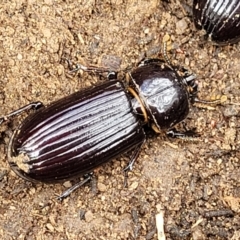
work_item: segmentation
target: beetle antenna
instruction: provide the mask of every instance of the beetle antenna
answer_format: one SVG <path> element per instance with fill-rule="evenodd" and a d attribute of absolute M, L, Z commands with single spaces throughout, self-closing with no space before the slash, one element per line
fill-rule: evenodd
<path fill-rule="evenodd" d="M 167 33 L 163 38 L 162 51 L 163 57 L 167 64 L 170 64 L 168 65 L 172 66 L 172 64 L 168 54 L 168 51 L 172 48 L 171 45 L 171 40 L 169 35 Z"/>

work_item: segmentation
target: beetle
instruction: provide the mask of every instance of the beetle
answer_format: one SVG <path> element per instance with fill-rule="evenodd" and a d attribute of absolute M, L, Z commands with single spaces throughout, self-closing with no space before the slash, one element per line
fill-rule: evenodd
<path fill-rule="evenodd" d="M 202 102 L 196 97 L 197 89 L 194 76 L 187 74 L 181 76 L 178 70 L 167 64 L 163 59 L 145 59 L 135 68 L 127 74 L 125 83 L 116 79 L 117 73 L 111 75 L 113 79 L 102 83 L 98 85 L 72 94 L 45 107 L 41 102 L 32 103 L 1 118 L 0 123 L 28 109 L 37 109 L 34 113 L 28 116 L 15 130 L 8 145 L 7 156 L 10 167 L 16 174 L 25 179 L 33 182 L 54 183 L 73 179 L 87 174 L 85 180 L 75 185 L 63 193 L 58 199 L 62 199 L 69 195 L 72 191 L 91 179 L 90 173 L 98 167 L 128 150 L 133 150 L 133 154 L 125 171 L 131 170 L 134 163 L 146 138 L 143 126 L 147 124 L 156 132 L 167 131 L 185 119 L 189 112 L 190 102 Z M 92 69 L 78 65 L 78 67 L 86 71 L 107 71 L 96 68 Z M 170 136 L 179 136 L 176 132 L 170 131 Z"/>
<path fill-rule="evenodd" d="M 204 29 L 212 41 L 219 45 L 224 45 L 228 44 L 235 43 L 240 40 L 240 0 L 193 0 L 193 15 L 195 26 L 199 29 Z"/>

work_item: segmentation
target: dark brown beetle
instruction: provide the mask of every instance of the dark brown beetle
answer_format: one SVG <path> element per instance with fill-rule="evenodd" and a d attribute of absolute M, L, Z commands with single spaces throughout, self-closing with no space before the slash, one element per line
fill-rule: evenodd
<path fill-rule="evenodd" d="M 94 169 L 129 150 L 133 149 L 133 156 L 126 170 L 131 170 L 133 164 L 139 153 L 141 147 L 145 140 L 143 125 L 148 124 L 157 132 L 171 128 L 186 118 L 189 112 L 190 101 L 197 101 L 196 94 L 197 88 L 192 75 L 183 77 L 178 74 L 177 70 L 168 65 L 164 61 L 157 59 L 149 59 L 141 62 L 138 67 L 131 71 L 128 75 L 128 81 L 124 84 L 116 79 L 102 83 L 98 86 L 77 92 L 46 107 L 39 102 L 30 104 L 1 118 L 0 122 L 20 113 L 28 108 L 39 108 L 36 112 L 26 118 L 20 126 L 15 130 L 8 147 L 8 161 L 13 171 L 22 178 L 35 182 L 51 183 L 68 180 L 91 173 Z M 92 178 L 89 174 L 84 181 L 72 187 L 61 195 L 60 199 L 66 197 L 75 189 Z M 87 71 L 90 69 L 80 66 L 78 67 Z M 171 130 L 170 135 L 176 135 Z"/>
<path fill-rule="evenodd" d="M 193 14 L 195 26 L 199 29 L 204 29 L 212 41 L 219 45 L 223 45 L 228 44 L 235 43 L 240 40 L 240 0 L 193 0 Z"/>

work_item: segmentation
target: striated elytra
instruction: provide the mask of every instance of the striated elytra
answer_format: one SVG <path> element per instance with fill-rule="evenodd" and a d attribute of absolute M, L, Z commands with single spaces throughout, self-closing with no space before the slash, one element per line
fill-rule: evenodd
<path fill-rule="evenodd" d="M 193 0 L 193 14 L 195 26 L 199 29 L 204 29 L 209 37 L 213 41 L 217 44 L 222 45 L 234 43 L 238 42 L 240 39 L 240 0 Z"/>
<path fill-rule="evenodd" d="M 176 69 L 166 64 L 163 60 L 155 59 L 148 59 L 143 61 L 127 75 L 126 83 L 116 80 L 107 81 L 91 88 L 80 91 L 57 101 L 45 107 L 38 102 L 30 104 L 1 118 L 0 122 L 20 113 L 25 110 L 32 107 L 39 109 L 25 119 L 14 132 L 8 147 L 8 161 L 13 171 L 22 178 L 35 182 L 53 183 L 73 179 L 90 173 L 98 167 L 128 150 L 133 150 L 133 155 L 126 170 L 130 170 L 140 151 L 141 147 L 145 140 L 144 125 L 149 125 L 157 132 L 169 129 L 186 118 L 188 114 L 190 102 L 197 100 L 196 96 L 197 88 L 192 75 L 180 76 Z M 65 192 L 60 198 L 67 197 L 77 186 Z M 171 135 L 175 134 L 171 130 Z"/>
<path fill-rule="evenodd" d="M 97 167 L 124 152 L 132 148 L 143 141 L 145 137 L 141 124 L 131 108 L 131 103 L 129 98 L 125 91 L 122 83 L 118 81 L 108 81 L 94 88 L 83 91 L 77 92 L 52 104 L 47 107 L 43 107 L 24 121 L 15 132 L 9 146 L 9 162 L 13 169 L 24 178 L 34 181 L 34 180 L 51 183 L 75 178 L 91 171 Z M 21 165 L 19 163 L 19 155 L 23 155 Z"/>

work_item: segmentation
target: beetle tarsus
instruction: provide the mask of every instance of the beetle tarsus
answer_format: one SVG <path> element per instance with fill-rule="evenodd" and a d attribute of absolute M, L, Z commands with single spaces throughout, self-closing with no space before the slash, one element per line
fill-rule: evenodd
<path fill-rule="evenodd" d="M 144 141 L 137 145 L 135 147 L 133 151 L 133 153 L 130 160 L 129 164 L 125 167 L 123 171 L 125 172 L 132 171 L 133 167 L 134 164 L 140 153 L 142 147 L 145 142 L 145 139 Z"/>
<path fill-rule="evenodd" d="M 106 73 L 106 72 L 108 73 L 113 72 L 108 68 L 101 67 L 95 66 L 85 66 L 81 64 L 77 63 L 75 68 L 70 71 L 71 72 L 76 72 L 80 70 L 87 72 L 102 73 Z"/>
<path fill-rule="evenodd" d="M 18 115 L 28 110 L 36 110 L 43 106 L 43 103 L 39 102 L 33 102 L 20 108 L 19 109 L 12 112 L 6 115 L 1 117 L 0 120 L 0 124 L 5 121 L 6 121 L 10 118 Z"/>
<path fill-rule="evenodd" d="M 165 134 L 169 137 L 181 139 L 187 141 L 194 141 L 198 140 L 200 136 L 195 130 L 196 129 L 188 130 L 186 128 L 185 132 L 180 132 L 175 129 L 172 129 L 170 130 Z"/>
<path fill-rule="evenodd" d="M 91 181 L 92 177 L 92 176 L 91 172 L 90 174 L 87 174 L 85 179 L 75 184 L 71 187 L 65 191 L 59 196 L 56 198 L 61 201 L 65 198 L 69 196 L 71 193 L 77 189 L 82 186 L 89 181 Z"/>
<path fill-rule="evenodd" d="M 107 73 L 107 79 L 110 80 L 116 80 L 117 78 L 117 76 L 118 72 L 113 71 L 108 68 L 93 66 L 85 66 L 81 64 L 77 63 L 75 68 L 70 71 L 70 73 L 79 71 L 80 70 L 87 72 L 99 73 L 99 74 L 103 73 Z"/>
<path fill-rule="evenodd" d="M 133 166 L 140 153 L 142 147 L 145 142 L 145 138 L 144 141 L 136 146 L 135 147 L 133 151 L 133 153 L 130 160 L 129 164 L 123 169 L 124 173 L 124 187 L 127 187 L 128 183 L 127 182 L 128 172 L 133 170 Z"/>
<path fill-rule="evenodd" d="M 62 60 L 66 60 L 67 64 L 68 64 L 68 68 L 71 69 L 72 67 L 72 63 L 70 59 L 63 57 L 62 56 Z"/>
<path fill-rule="evenodd" d="M 128 171 L 124 171 L 124 183 L 123 184 L 124 188 L 127 188 L 128 186 L 128 180 L 127 182 L 128 175 Z"/>
<path fill-rule="evenodd" d="M 86 66 L 79 63 L 76 64 L 74 69 L 73 66 L 72 68 L 73 64 L 68 58 L 62 58 L 67 61 L 68 66 L 70 70 L 70 73 L 77 72 L 81 70 L 85 72 L 102 73 L 107 73 L 107 79 L 110 80 L 117 80 L 117 78 L 118 72 L 113 71 L 108 68 L 101 67 L 95 66 Z"/>

